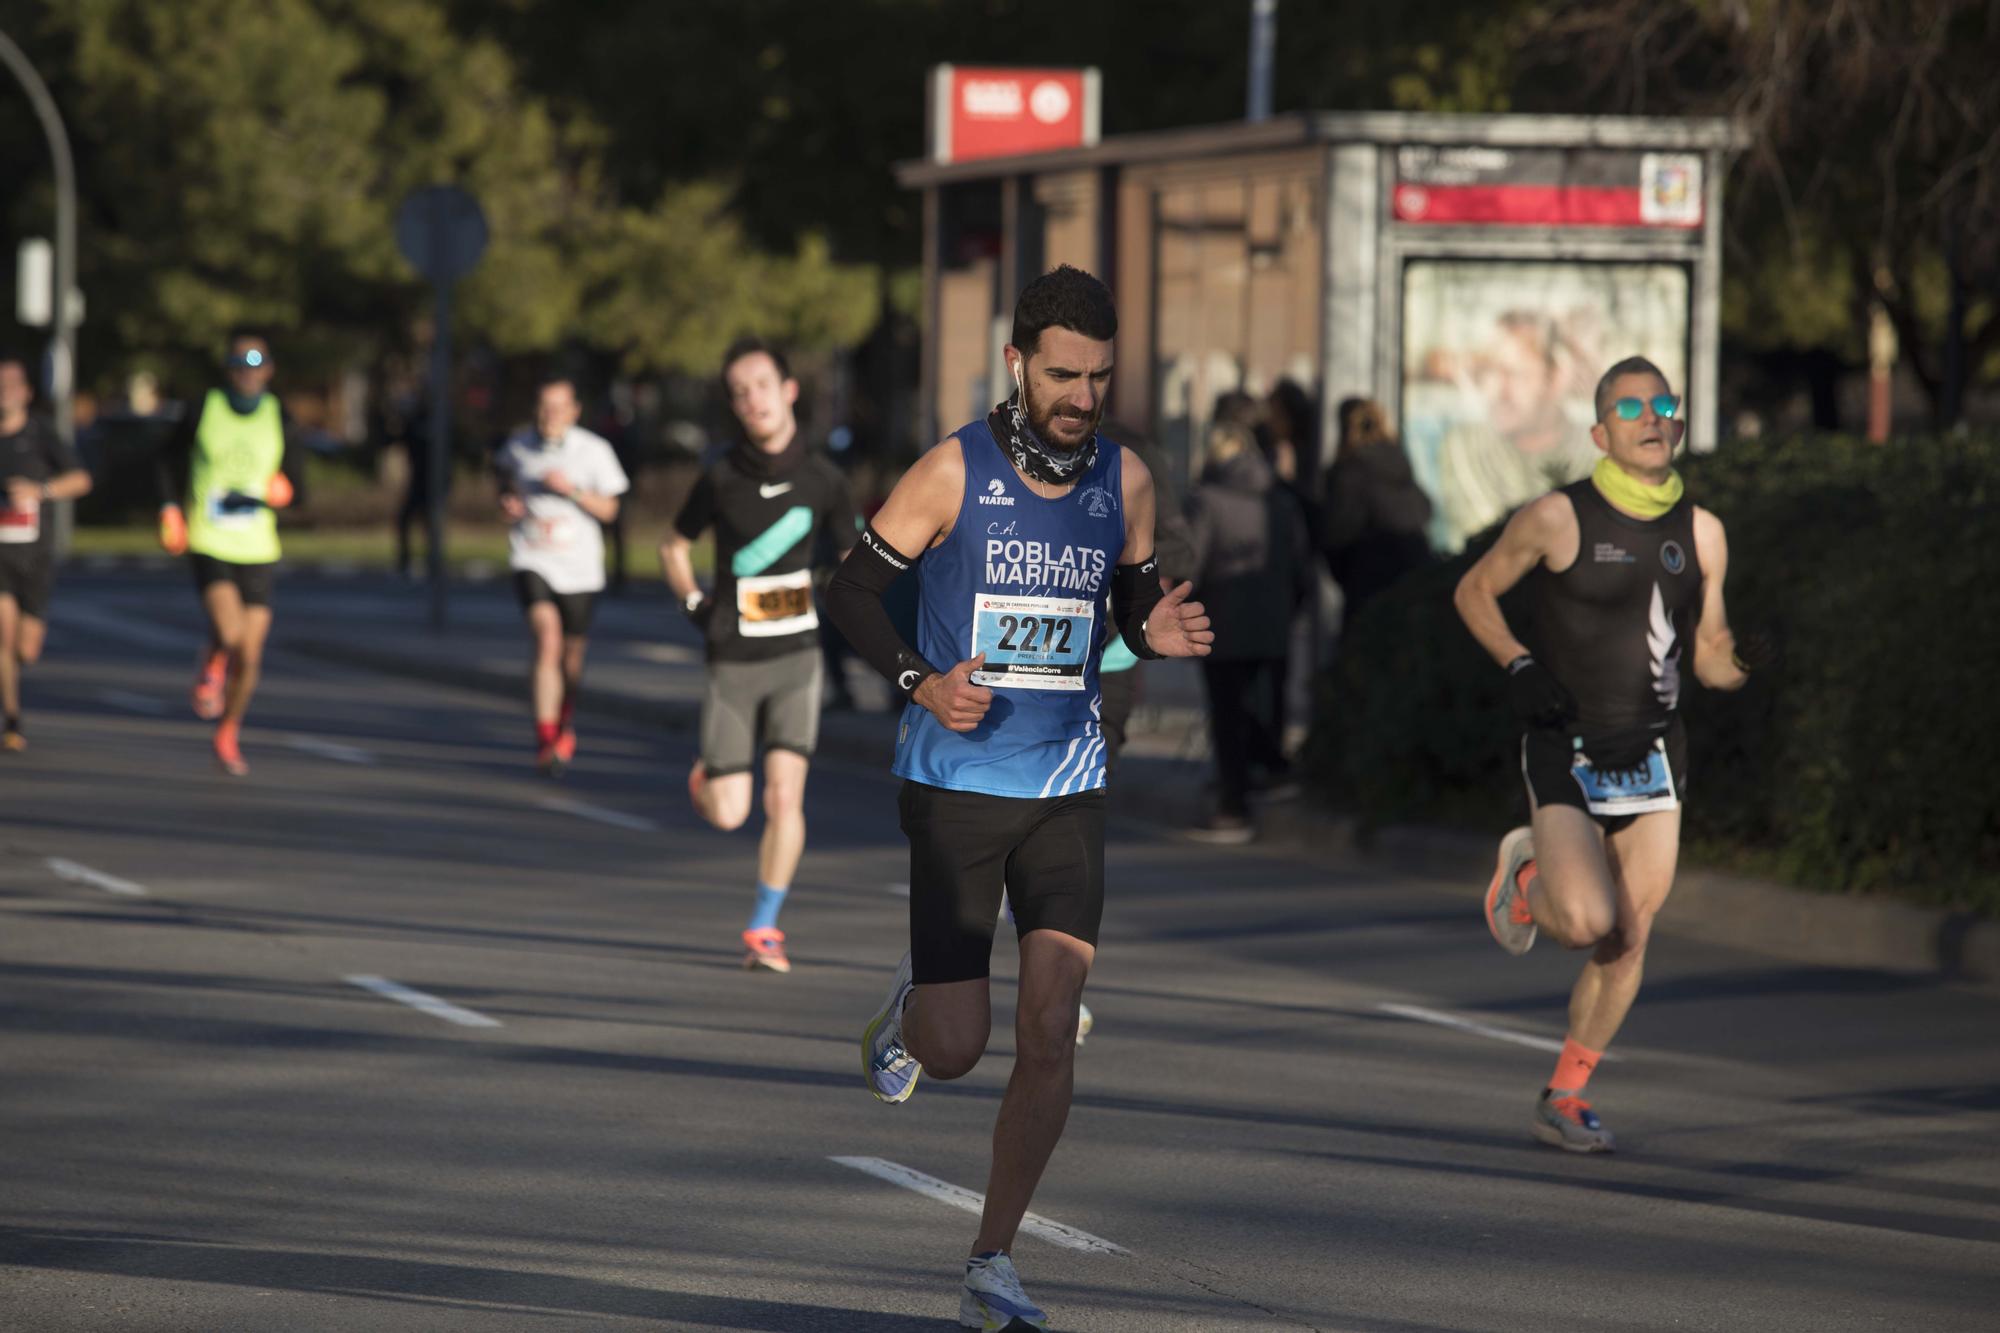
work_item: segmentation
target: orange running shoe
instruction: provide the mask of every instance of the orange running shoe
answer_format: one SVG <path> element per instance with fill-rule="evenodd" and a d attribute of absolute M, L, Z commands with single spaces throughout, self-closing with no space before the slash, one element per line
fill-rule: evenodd
<path fill-rule="evenodd" d="M 574 762 L 577 746 L 577 735 L 574 729 L 566 729 L 558 734 L 554 749 L 556 758 L 566 766 Z"/>
<path fill-rule="evenodd" d="M 190 699 L 193 712 L 199 719 L 212 721 L 220 718 L 225 708 L 224 694 L 226 682 L 227 655 L 219 651 L 206 654 L 199 663 L 197 676 L 191 690 Z"/>
<path fill-rule="evenodd" d="M 1535 943 L 1537 928 L 1518 880 L 1520 873 L 1534 858 L 1531 828 L 1524 826 L 1510 831 L 1500 844 L 1496 870 L 1485 897 L 1484 912 L 1489 931 L 1504 950 L 1513 955 L 1523 954 Z"/>
<path fill-rule="evenodd" d="M 747 929 L 741 934 L 747 950 L 743 963 L 745 970 L 768 970 L 780 973 L 789 973 L 791 965 L 783 949 L 785 934 L 776 928 Z"/>
<path fill-rule="evenodd" d="M 9 753 L 18 753 L 23 752 L 28 748 L 28 744 L 23 734 L 17 728 L 9 727 L 0 736 L 0 750 Z"/>
<path fill-rule="evenodd" d="M 249 774 L 249 767 L 241 755 L 237 729 L 233 726 L 225 725 L 217 728 L 213 743 L 214 752 L 218 763 L 224 773 L 233 777 L 243 777 Z"/>
<path fill-rule="evenodd" d="M 705 767 L 702 760 L 697 758 L 689 771 L 687 787 L 691 803 L 699 810 L 702 796 L 707 781 Z"/>

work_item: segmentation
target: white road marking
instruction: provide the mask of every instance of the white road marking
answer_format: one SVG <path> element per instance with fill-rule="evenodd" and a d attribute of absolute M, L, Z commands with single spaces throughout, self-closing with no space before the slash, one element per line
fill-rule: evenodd
<path fill-rule="evenodd" d="M 885 1159 L 869 1156 L 833 1156 L 829 1160 L 978 1216 L 983 1210 L 983 1196 L 979 1194 Z M 1109 1241 L 1030 1212 L 1025 1214 L 1020 1229 L 1058 1247 L 1100 1254 L 1129 1255 L 1130 1251 Z"/>
<path fill-rule="evenodd" d="M 568 814 L 616 827 L 635 831 L 650 832 L 658 831 L 659 825 L 650 819 L 562 797 L 545 797 L 539 803 L 543 809 Z"/>
<path fill-rule="evenodd" d="M 98 697 L 101 702 L 132 712 L 150 716 L 164 716 L 170 711 L 166 703 L 153 697 L 120 689 L 107 689 L 99 692 Z"/>
<path fill-rule="evenodd" d="M 69 881 L 84 883 L 111 892 L 129 896 L 149 896 L 149 891 L 144 887 L 131 881 L 58 857 L 48 857 L 45 862 L 47 868 L 61 878 Z"/>
<path fill-rule="evenodd" d="M 903 882 L 897 882 L 887 885 L 887 892 L 894 896 L 909 897 L 911 893 L 911 885 Z"/>
<path fill-rule="evenodd" d="M 341 743 L 303 735 L 292 735 L 285 738 L 284 743 L 293 749 L 340 762 L 365 765 L 376 763 L 375 756 L 367 750 Z"/>
<path fill-rule="evenodd" d="M 131 617 L 65 601 L 56 608 L 55 623 L 60 626 L 78 628 L 142 647 L 180 652 L 194 649 L 200 636 L 191 630 L 181 630 Z"/>
<path fill-rule="evenodd" d="M 404 986 L 384 978 L 367 974 L 356 974 L 343 978 L 349 983 L 391 1000 L 404 1004 L 437 1018 L 459 1025 L 471 1027 L 501 1027 L 500 1021 L 483 1014 L 455 1005 L 436 996 Z"/>
<path fill-rule="evenodd" d="M 1380 1003 L 1376 1007 L 1383 1012 L 1531 1048 L 1560 1054 L 1565 1044 L 1561 1040 L 1522 1033 L 1495 1027 L 1446 1013 L 1417 1006 L 1392 1003 Z M 1601 1058 L 1607 1061 L 1616 1059 L 1607 1052 Z"/>

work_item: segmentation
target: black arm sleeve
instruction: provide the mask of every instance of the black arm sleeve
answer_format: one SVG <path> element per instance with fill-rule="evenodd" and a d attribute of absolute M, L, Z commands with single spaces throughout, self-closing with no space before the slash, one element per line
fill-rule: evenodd
<path fill-rule="evenodd" d="M 838 569 L 826 592 L 827 613 L 855 651 L 906 696 L 911 696 L 924 679 L 940 672 L 905 643 L 882 604 L 883 595 L 890 585 L 916 563 L 897 552 L 870 526 L 864 529 L 860 538 Z"/>
<path fill-rule="evenodd" d="M 1159 583 L 1157 558 L 1150 558 L 1141 564 L 1116 566 L 1112 574 L 1112 614 L 1123 641 L 1136 657 L 1147 660 L 1158 659 L 1164 655 L 1153 650 L 1146 641 L 1144 627 L 1148 617 L 1164 596 Z"/>

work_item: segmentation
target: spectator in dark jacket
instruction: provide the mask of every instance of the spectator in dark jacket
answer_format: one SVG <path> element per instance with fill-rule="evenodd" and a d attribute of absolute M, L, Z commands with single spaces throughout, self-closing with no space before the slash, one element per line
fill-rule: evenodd
<path fill-rule="evenodd" d="M 1152 475 L 1155 498 L 1155 553 L 1161 585 L 1168 589 L 1195 576 L 1186 518 L 1179 502 L 1177 488 L 1164 458 L 1146 435 L 1135 427 L 1109 421 L 1102 425 L 1102 436 L 1131 448 Z M 1099 668 L 1101 733 L 1105 744 L 1106 775 L 1114 775 L 1127 737 L 1130 719 L 1142 689 L 1143 665 L 1115 634 L 1106 644 Z"/>
<path fill-rule="evenodd" d="M 1343 633 L 1366 603 L 1412 570 L 1429 562 L 1433 555 L 1424 531 L 1432 513 L 1431 501 L 1415 481 L 1408 457 L 1390 433 L 1383 408 L 1372 400 L 1349 397 L 1339 406 L 1340 450 L 1327 479 L 1322 538 L 1328 569 L 1343 591 Z"/>
<path fill-rule="evenodd" d="M 1283 688 L 1291 619 L 1309 585 L 1311 574 L 1304 525 L 1291 496 L 1278 482 L 1251 432 L 1236 424 L 1211 427 L 1204 470 L 1190 500 L 1190 528 L 1197 593 L 1209 610 L 1216 632 L 1215 652 L 1202 660 L 1217 771 L 1217 806 L 1209 822 L 1189 832 L 1204 842 L 1243 843 L 1255 836 L 1248 805 L 1252 764 L 1260 765 L 1273 783 L 1289 782 L 1289 764 L 1283 753 Z"/>

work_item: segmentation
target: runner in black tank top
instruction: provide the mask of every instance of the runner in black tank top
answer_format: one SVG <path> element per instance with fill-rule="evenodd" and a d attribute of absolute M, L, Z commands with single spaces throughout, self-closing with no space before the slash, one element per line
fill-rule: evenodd
<path fill-rule="evenodd" d="M 1571 1032 L 1531 1120 L 1536 1138 L 1572 1152 L 1610 1151 L 1613 1139 L 1580 1093 L 1636 997 L 1652 921 L 1672 889 L 1687 760 L 1678 709 L 1687 674 L 1716 689 L 1740 689 L 1752 668 L 1775 663 L 1770 640 L 1736 640 L 1728 628 L 1722 593 L 1728 551 L 1721 522 L 1686 498 L 1670 462 L 1681 437 L 1681 405 L 1653 363 L 1634 357 L 1613 366 L 1598 383 L 1593 438 L 1604 454 L 1592 476 L 1526 505 L 1458 586 L 1456 605 L 1475 637 L 1508 672 L 1510 697 L 1525 726 L 1521 759 L 1534 822 L 1507 834 L 1484 906 L 1489 930 L 1509 953 L 1522 954 L 1544 930 L 1568 948 L 1593 950 L 1571 999 Z M 1499 608 L 1499 596 L 1527 578 L 1533 622 L 1518 639 Z"/>
<path fill-rule="evenodd" d="M 1559 780 L 1536 798 L 1587 807 L 1567 772 L 1577 751 L 1599 765 L 1625 771 L 1638 763 L 1656 739 L 1666 742 L 1677 780 L 1685 778 L 1678 707 L 1700 604 L 1702 576 L 1694 535 L 1694 504 L 1684 497 L 1658 518 L 1642 519 L 1616 509 L 1590 478 L 1561 489 L 1574 511 L 1578 534 L 1576 559 L 1559 572 L 1540 564 L 1527 577 L 1532 619 L 1523 634 L 1535 657 L 1576 701 L 1575 718 L 1566 729 L 1532 728 L 1528 736 L 1531 774 L 1554 763 Z M 1632 815 L 1599 817 L 1607 829 L 1622 827 Z"/>

